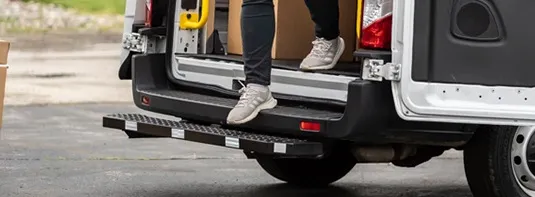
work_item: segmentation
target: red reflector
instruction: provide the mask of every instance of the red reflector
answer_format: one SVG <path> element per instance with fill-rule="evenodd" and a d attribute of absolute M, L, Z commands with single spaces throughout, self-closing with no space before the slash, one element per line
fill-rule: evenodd
<path fill-rule="evenodd" d="M 363 29 L 361 35 L 363 36 L 360 40 L 360 48 L 377 49 L 390 49 L 391 45 L 392 18 L 391 14 L 375 21 L 371 24 Z"/>
<path fill-rule="evenodd" d="M 319 132 L 321 129 L 321 125 L 320 123 L 308 122 L 301 122 L 300 124 L 300 128 L 303 132 L 304 131 Z"/>
<path fill-rule="evenodd" d="M 141 99 L 142 104 L 146 105 L 150 105 L 150 98 L 145 96 L 142 96 Z"/>

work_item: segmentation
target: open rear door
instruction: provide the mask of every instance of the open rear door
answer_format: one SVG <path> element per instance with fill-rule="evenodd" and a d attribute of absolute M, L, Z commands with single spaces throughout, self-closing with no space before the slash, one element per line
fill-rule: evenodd
<path fill-rule="evenodd" d="M 393 65 L 401 65 L 400 80 L 393 82 L 394 98 L 398 114 L 406 120 L 432 121 L 501 125 L 535 125 L 535 54 L 535 28 L 533 24 L 535 1 L 462 0 L 396 0 L 394 4 L 393 14 L 392 57 Z"/>

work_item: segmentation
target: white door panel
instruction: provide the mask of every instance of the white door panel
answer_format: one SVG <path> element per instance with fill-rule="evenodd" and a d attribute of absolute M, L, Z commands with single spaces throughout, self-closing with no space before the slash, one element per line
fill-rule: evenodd
<path fill-rule="evenodd" d="M 415 0 L 396 0 L 394 4 L 393 18 L 392 59 L 393 63 L 401 65 L 401 80 L 393 82 L 392 88 L 397 112 L 403 119 L 417 121 L 427 121 L 502 125 L 535 125 L 535 88 L 526 87 L 469 85 L 449 83 L 419 82 L 413 81 L 412 76 L 413 46 L 414 36 L 414 16 Z"/>

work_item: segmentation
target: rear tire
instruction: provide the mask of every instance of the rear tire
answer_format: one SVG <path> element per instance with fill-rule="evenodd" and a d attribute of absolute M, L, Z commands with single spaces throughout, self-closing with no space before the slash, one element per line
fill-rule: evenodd
<path fill-rule="evenodd" d="M 520 170 L 523 164 L 527 166 L 527 151 L 521 152 L 519 148 L 530 141 L 534 128 L 526 127 L 484 126 L 477 130 L 472 140 L 469 142 L 464 151 L 464 159 L 465 171 L 468 183 L 475 197 L 535 197 L 535 190 L 526 185 L 530 182 L 535 183 L 533 173 Z M 520 156 L 525 159 L 519 159 Z"/>
<path fill-rule="evenodd" d="M 353 169 L 357 162 L 355 158 L 350 154 L 348 150 L 338 150 L 340 151 L 334 152 L 327 156 L 320 159 L 286 158 L 273 158 L 275 157 L 265 155 L 261 156 L 256 156 L 256 160 L 265 171 L 274 177 L 289 184 L 304 187 L 319 187 L 326 186 L 342 178 Z"/>

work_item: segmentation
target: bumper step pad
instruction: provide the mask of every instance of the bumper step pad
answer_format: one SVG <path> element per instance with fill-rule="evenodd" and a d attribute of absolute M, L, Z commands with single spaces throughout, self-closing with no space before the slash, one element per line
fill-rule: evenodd
<path fill-rule="evenodd" d="M 138 114 L 114 114 L 103 117 L 103 126 L 109 128 L 138 133 L 156 137 L 165 137 L 214 145 L 266 154 L 278 154 L 292 156 L 321 156 L 323 153 L 323 145 L 319 142 L 314 142 L 298 139 L 251 133 L 227 129 L 216 126 L 208 126 L 191 123 L 183 121 L 175 121 Z"/>

